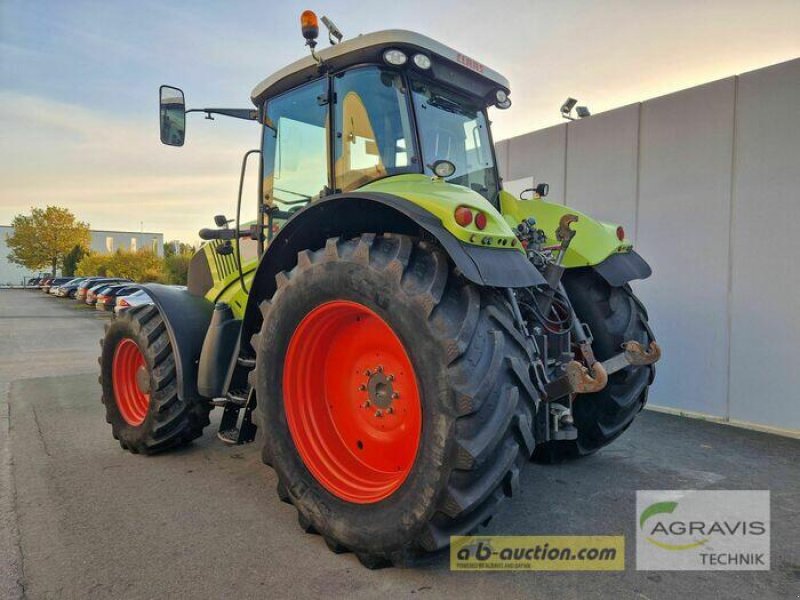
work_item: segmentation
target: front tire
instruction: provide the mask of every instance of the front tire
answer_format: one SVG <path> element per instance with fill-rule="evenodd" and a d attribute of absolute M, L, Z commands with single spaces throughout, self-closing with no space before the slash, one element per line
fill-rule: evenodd
<path fill-rule="evenodd" d="M 102 402 L 106 409 L 106 421 L 111 425 L 114 438 L 118 440 L 122 448 L 133 453 L 152 454 L 186 444 L 200 436 L 204 427 L 208 425 L 211 405 L 202 399 L 190 400 L 178 398 L 174 353 L 163 318 L 156 306 L 147 305 L 127 310 L 107 325 L 105 336 L 101 341 L 102 351 L 99 361 L 101 369 Z"/>
<path fill-rule="evenodd" d="M 252 342 L 257 357 L 254 381 L 258 400 L 256 417 L 264 433 L 263 459 L 277 471 L 279 496 L 296 507 L 302 529 L 321 534 L 333 552 L 354 551 L 363 564 L 372 568 L 407 562 L 412 557 L 447 546 L 451 535 L 466 535 L 490 519 L 502 501 L 517 491 L 520 469 L 533 453 L 532 418 L 538 398 L 528 376 L 529 347 L 513 326 L 509 309 L 497 294 L 470 284 L 454 273 L 445 254 L 429 244 L 398 235 L 364 235 L 354 240 L 329 239 L 324 249 L 299 252 L 297 266 L 277 276 L 278 289 L 271 300 L 262 302 L 263 326 Z M 392 377 L 385 393 L 398 392 L 395 406 L 379 393 Z M 395 436 L 400 427 L 406 438 Z"/>

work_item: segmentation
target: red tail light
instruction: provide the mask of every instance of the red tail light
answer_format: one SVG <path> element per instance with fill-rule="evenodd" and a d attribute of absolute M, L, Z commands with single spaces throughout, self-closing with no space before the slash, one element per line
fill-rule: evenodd
<path fill-rule="evenodd" d="M 625 238 L 625 232 L 623 227 L 622 226 L 618 226 L 616 230 L 616 235 L 619 241 L 623 241 Z"/>
<path fill-rule="evenodd" d="M 486 227 L 487 223 L 487 218 L 485 214 L 479 212 L 475 218 L 475 224 L 478 229 L 482 230 Z"/>
<path fill-rule="evenodd" d="M 130 307 L 130 304 L 123 298 L 121 298 L 117 300 L 117 306 L 124 307 Z"/>
<path fill-rule="evenodd" d="M 472 211 L 468 207 L 460 206 L 455 209 L 454 216 L 456 221 L 460 226 L 465 227 L 472 223 L 473 217 Z"/>

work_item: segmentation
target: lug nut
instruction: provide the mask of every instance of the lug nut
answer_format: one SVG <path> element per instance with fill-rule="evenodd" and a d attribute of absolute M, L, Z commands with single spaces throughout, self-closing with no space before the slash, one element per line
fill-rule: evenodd
<path fill-rule="evenodd" d="M 360 405 L 364 408 L 368 408 L 371 404 L 369 400 L 366 400 L 364 404 Z"/>
<path fill-rule="evenodd" d="M 358 386 L 358 391 L 365 391 L 367 389 L 366 386 L 367 385 L 362 384 Z"/>
<path fill-rule="evenodd" d="M 393 414 L 394 412 L 393 408 L 391 406 L 387 408 L 387 413 L 389 414 Z"/>
<path fill-rule="evenodd" d="M 393 374 L 389 374 L 387 377 L 387 380 L 391 382 L 395 380 L 395 376 Z"/>
<path fill-rule="evenodd" d="M 372 371 L 369 369 L 368 369 L 364 371 L 365 376 L 370 377 L 372 375 Z"/>
<path fill-rule="evenodd" d="M 378 365 L 376 369 L 376 370 L 378 373 L 382 373 L 383 371 L 383 367 L 382 365 Z"/>
<path fill-rule="evenodd" d="M 382 411 L 379 408 L 375 413 L 375 417 L 382 417 L 383 415 Z"/>
<path fill-rule="evenodd" d="M 392 395 L 392 399 L 396 399 L 400 396 L 398 392 L 393 392 Z"/>

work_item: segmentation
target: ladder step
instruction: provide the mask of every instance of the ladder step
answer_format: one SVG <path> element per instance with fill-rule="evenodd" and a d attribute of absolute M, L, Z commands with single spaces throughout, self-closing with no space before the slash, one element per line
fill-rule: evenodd
<path fill-rule="evenodd" d="M 224 443 L 230 445 L 235 445 L 239 444 L 239 428 L 234 428 L 223 431 L 219 431 L 216 436 Z"/>
<path fill-rule="evenodd" d="M 215 407 L 226 407 L 231 406 L 241 408 L 247 405 L 248 397 L 249 393 L 248 390 L 234 390 L 229 392 L 225 397 L 216 398 L 212 399 L 211 404 Z"/>
<path fill-rule="evenodd" d="M 255 358 L 247 358 L 240 356 L 237 359 L 237 364 L 243 367 L 251 369 L 255 368 Z"/>

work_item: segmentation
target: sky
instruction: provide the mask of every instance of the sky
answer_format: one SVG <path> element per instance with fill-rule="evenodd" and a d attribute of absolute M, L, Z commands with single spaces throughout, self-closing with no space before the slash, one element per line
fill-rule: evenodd
<path fill-rule="evenodd" d="M 558 108 L 571 95 L 596 113 L 800 56 L 800 1 L 606 0 L 436 0 L 377 3 L 345 0 L 301 4 L 288 0 L 235 1 L 1 0 L 0 15 L 0 224 L 8 224 L 15 215 L 49 203 L 67 207 L 95 229 L 159 231 L 168 239 L 196 242 L 199 228 L 212 226 L 215 213 L 234 214 L 242 154 L 260 144 L 256 124 L 222 117 L 209 122 L 197 114 L 188 116 L 186 145 L 181 148 L 162 146 L 158 137 L 157 87 L 165 82 L 185 89 L 189 106 L 250 107 L 249 93 L 260 80 L 306 53 L 299 29 L 299 14 L 308 7 L 331 18 L 347 37 L 382 29 L 399 28 L 421 32 L 503 73 L 511 82 L 513 106 L 509 111 L 490 110 L 495 141 L 560 123 Z M 251 210 L 256 204 L 256 168 L 250 170 L 243 204 Z"/>

